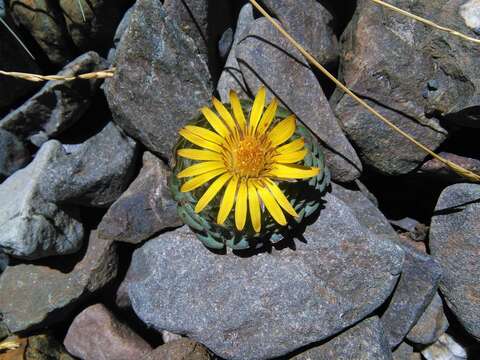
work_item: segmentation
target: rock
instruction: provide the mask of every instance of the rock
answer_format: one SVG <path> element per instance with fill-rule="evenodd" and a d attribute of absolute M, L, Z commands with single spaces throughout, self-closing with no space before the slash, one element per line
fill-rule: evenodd
<path fill-rule="evenodd" d="M 404 245 L 405 259 L 401 277 L 393 294 L 393 296 L 381 318 L 390 346 L 393 348 L 400 344 L 424 312 L 435 294 L 442 274 L 442 269 L 432 257 L 418 251 L 412 247 Z"/>
<path fill-rule="evenodd" d="M 432 79 L 441 79 L 442 65 L 436 69 L 436 61 L 423 50 L 430 43 L 420 44 L 419 39 L 427 41 L 430 29 L 419 23 L 363 0 L 359 2 L 355 15 L 342 37 L 341 73 L 345 84 L 358 95 L 365 99 L 369 104 L 399 127 L 433 150 L 437 148 L 447 137 L 447 132 L 440 124 L 438 118 L 424 112 L 430 101 L 423 97 L 428 82 Z M 334 109 L 348 136 L 358 151 L 363 163 L 386 175 L 399 175 L 411 172 L 423 162 L 427 154 L 402 137 L 361 107 L 350 96 L 337 93 L 340 100 Z M 417 14 L 417 8 L 413 9 L 409 0 L 399 0 L 394 5 Z M 421 0 L 416 3 L 422 3 L 429 8 L 432 1 Z M 442 19 L 430 13 L 426 17 Z M 438 0 L 434 3 L 445 3 L 445 0 Z"/>
<path fill-rule="evenodd" d="M 182 359 L 195 360 L 208 360 L 213 359 L 206 348 L 200 344 L 192 340 L 188 339 L 179 339 L 158 347 L 153 351 L 141 360 L 178 360 Z"/>
<path fill-rule="evenodd" d="M 53 359 L 64 360 L 75 360 L 65 350 L 61 344 L 50 334 L 41 334 L 39 335 L 31 336 L 26 339 L 27 343 L 23 355 L 24 356 L 18 359 L 30 360 L 49 360 Z"/>
<path fill-rule="evenodd" d="M 218 42 L 218 51 L 219 55 L 222 59 L 226 59 L 228 56 L 230 52 L 234 39 L 234 32 L 232 28 L 228 28 L 222 35 L 219 41 Z"/>
<path fill-rule="evenodd" d="M 86 360 L 107 359 L 116 360 L 121 360 L 142 359 L 145 354 L 149 353 L 152 349 L 150 345 L 125 324 L 119 321 L 106 307 L 101 304 L 97 304 L 88 307 L 75 317 L 74 321 L 70 326 L 64 340 L 64 344 L 69 353 L 77 357 Z"/>
<path fill-rule="evenodd" d="M 314 0 L 264 0 L 265 5 L 276 17 L 290 34 L 321 64 L 325 66 L 335 64 L 338 60 L 339 55 L 338 42 L 331 26 L 333 22 L 332 14 L 320 3 Z"/>
<path fill-rule="evenodd" d="M 479 4 L 479 0 L 469 0 L 460 7 L 460 14 L 464 21 L 466 26 L 478 34 L 480 27 L 480 19 Z"/>
<path fill-rule="evenodd" d="M 291 360 L 329 360 L 333 359 L 342 360 L 348 360 L 352 359 L 361 360 L 367 360 L 374 359 L 379 360 L 383 359 L 392 360 L 392 354 L 387 339 L 384 334 L 381 322 L 379 321 L 378 317 L 374 316 L 363 321 L 351 328 L 336 336 L 327 342 L 321 345 L 305 351 L 298 355 L 292 357 Z"/>
<path fill-rule="evenodd" d="M 413 351 L 413 347 L 408 344 L 404 342 L 402 342 L 393 353 L 393 360 L 422 360 L 422 357 L 420 353 L 416 353 Z"/>
<path fill-rule="evenodd" d="M 43 176 L 44 180 L 41 184 L 40 188 L 44 197 L 54 202 L 74 204 L 97 207 L 106 207 L 115 201 L 127 187 L 134 175 L 138 151 L 137 144 L 118 129 L 113 122 L 109 122 L 99 133 L 80 144 L 65 145 L 60 154 L 46 166 Z"/>
<path fill-rule="evenodd" d="M 63 65 L 73 58 L 73 50 L 70 42 L 61 11 L 53 2 L 46 0 L 39 0 L 35 1 L 27 0 L 17 0 L 15 1 L 10 1 L 10 8 L 11 14 L 18 23 L 25 27 L 45 53 L 49 60 L 56 65 Z"/>
<path fill-rule="evenodd" d="M 172 333 L 165 330 L 161 332 L 162 334 L 162 339 L 165 344 L 173 341 L 182 339 L 182 336 L 177 334 Z"/>
<path fill-rule="evenodd" d="M 192 40 L 184 34 L 166 13 L 159 0 L 141 0 L 136 3 L 129 26 L 118 47 L 116 63 L 117 69 L 115 76 L 106 82 L 106 95 L 116 122 L 129 134 L 154 152 L 168 158 L 172 155 L 172 149 L 178 137 L 178 130 L 197 114 L 200 107 L 209 103 L 212 92 L 212 86 L 207 66 L 196 54 L 196 49 Z"/>
<path fill-rule="evenodd" d="M 7 254 L 0 252 L 0 276 L 9 264 L 10 260 Z"/>
<path fill-rule="evenodd" d="M 439 161 L 435 159 L 430 159 L 423 164 L 417 171 L 417 175 L 429 176 L 436 181 L 440 180 L 448 184 L 460 183 L 465 181 L 464 177 L 456 173 Z M 445 152 L 441 152 L 438 154 L 446 159 L 475 173 L 480 173 L 480 160 L 473 158 L 457 155 Z"/>
<path fill-rule="evenodd" d="M 319 137 L 326 156 L 327 163 L 332 173 L 332 180 L 339 182 L 351 182 L 360 176 L 362 165 L 353 148 L 349 143 L 331 109 L 329 104 L 317 79 L 304 58 L 272 25 L 265 17 L 255 20 L 247 34 L 237 47 L 236 55 L 246 83 L 249 88 L 254 94 L 263 83 L 271 92 L 269 96 L 274 95 L 304 123 Z"/>
<path fill-rule="evenodd" d="M 439 295 L 436 294 L 428 306 L 415 325 L 410 331 L 407 336 L 408 340 L 413 343 L 426 345 L 434 343 L 447 330 L 449 323 L 443 310 L 443 304 Z"/>
<path fill-rule="evenodd" d="M 83 51 L 94 50 L 104 53 L 108 49 L 112 41 L 116 29 L 122 18 L 127 0 L 107 1 L 109 0 L 78 0 L 74 1 L 68 0 L 60 0 L 59 4 L 63 14 L 68 31 L 72 40 L 76 47 Z"/>
<path fill-rule="evenodd" d="M 86 253 L 70 272 L 66 273 L 46 266 L 22 264 L 8 267 L 0 278 L 0 308 L 3 315 L 2 323 L 13 333 L 29 331 L 43 328 L 54 323 L 64 321 L 66 316 L 82 301 L 107 285 L 116 277 L 118 264 L 115 244 L 111 241 L 99 239 L 94 231 L 90 237 Z"/>
<path fill-rule="evenodd" d="M 0 23 L 0 69 L 4 71 L 17 72 L 39 73 L 40 69 L 34 60 L 28 54 L 10 32 L 5 29 L 3 24 Z M 8 89 L 8 91 L 2 91 L 0 98 L 0 111 L 7 110 L 15 105 L 16 102 L 36 89 L 39 86 L 33 82 L 21 81 L 12 77 L 4 76 L 0 76 L 0 89 Z M 16 34 L 17 30 L 10 24 L 9 25 Z M 5 21 L 4 16 L 0 14 L 0 18 Z M 0 13 L 4 12 L 4 8 L 0 8 Z M 0 3 L 3 7 L 3 2 Z"/>
<path fill-rule="evenodd" d="M 248 98 L 248 93 L 246 85 L 236 57 L 236 49 L 240 40 L 242 40 L 246 35 L 251 25 L 255 21 L 252 4 L 248 3 L 241 8 L 238 18 L 233 41 L 232 46 L 227 58 L 225 65 L 218 82 L 217 87 L 222 102 L 229 103 L 229 94 L 230 90 L 234 90 L 241 98 Z"/>
<path fill-rule="evenodd" d="M 0 128 L 0 183 L 6 178 L 11 175 L 17 170 L 28 164 L 31 158 L 30 152 L 27 148 L 24 143 L 11 133 Z"/>
<path fill-rule="evenodd" d="M 48 142 L 40 149 L 32 163 L 25 168 L 18 171 L 0 184 L 0 196 L 2 203 L 0 210 L 0 250 L 13 256 L 25 259 L 36 259 L 47 256 L 69 254 L 75 252 L 81 247 L 83 239 L 83 225 L 77 220 L 78 214 L 75 209 L 63 206 L 61 207 L 52 202 L 46 200 L 42 195 L 40 189 L 44 172 L 51 161 L 61 154 L 62 148 L 59 142 L 53 140 Z"/>
<path fill-rule="evenodd" d="M 123 35 L 126 31 L 127 30 L 130 23 L 131 15 L 133 11 L 133 7 L 132 5 L 125 13 L 123 17 L 116 30 L 113 40 L 113 48 L 109 50 L 108 58 L 108 62 L 112 64 L 114 64 L 115 63 L 116 51 L 117 48 Z"/>
<path fill-rule="evenodd" d="M 426 360 L 464 360 L 468 359 L 468 356 L 466 350 L 450 336 L 444 333 L 436 342 L 428 347 L 421 351 Z"/>
<path fill-rule="evenodd" d="M 170 172 L 163 162 L 150 153 L 146 151 L 143 156 L 143 166 L 139 174 L 129 187 L 115 203 L 108 210 L 98 227 L 99 236 L 106 239 L 134 243 L 139 243 L 163 229 L 181 226 L 182 223 L 176 212 L 176 203 L 172 198 L 167 183 Z"/>
<path fill-rule="evenodd" d="M 476 275 L 480 273 L 480 264 L 478 260 L 480 252 L 480 240 L 479 233 L 480 229 L 478 219 L 480 215 L 480 185 L 472 184 L 456 184 L 448 187 L 442 192 L 436 206 L 430 229 L 430 248 L 432 255 L 441 265 L 444 272 L 440 285 L 441 292 L 444 296 L 448 306 L 453 312 L 466 330 L 476 338 L 480 340 L 480 284 Z"/>
<path fill-rule="evenodd" d="M 235 254 L 218 255 L 206 249 L 187 227 L 165 233 L 147 242 L 135 251 L 127 274 L 129 294 L 133 309 L 142 321 L 158 330 L 165 330 L 185 335 L 205 345 L 219 356 L 231 359 L 264 359 L 287 354 L 303 346 L 325 339 L 358 322 L 381 305 L 393 290 L 403 265 L 403 251 L 396 245 L 372 233 L 363 226 L 345 203 L 331 194 L 327 194 L 319 219 L 306 229 L 301 241 L 285 243 L 291 247 L 241 258 Z"/>
<path fill-rule="evenodd" d="M 23 139 L 27 139 L 39 146 L 50 138 L 57 136 L 77 122 L 88 109 L 100 83 L 98 79 L 93 80 L 71 81 L 49 81 L 32 97 L 17 109 L 0 120 L 0 127 L 13 133 Z M 68 76 L 100 70 L 104 68 L 104 60 L 97 54 L 93 52 L 88 52 L 67 65 L 58 75 Z"/>

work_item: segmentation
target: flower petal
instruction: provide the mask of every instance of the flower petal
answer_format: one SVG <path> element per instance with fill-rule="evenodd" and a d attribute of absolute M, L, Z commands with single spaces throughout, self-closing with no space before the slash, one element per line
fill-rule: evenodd
<path fill-rule="evenodd" d="M 225 168 L 225 164 L 223 162 L 217 161 L 204 161 L 206 162 L 201 162 L 186 168 L 177 174 L 177 178 L 181 178 L 190 177 L 202 174 L 210 171 L 215 170 L 222 168 Z"/>
<path fill-rule="evenodd" d="M 258 123 L 257 133 L 261 135 L 265 133 L 270 126 L 275 116 L 277 110 L 278 104 L 277 100 L 274 98 L 267 108 L 262 117 L 259 124 Z"/>
<path fill-rule="evenodd" d="M 265 181 L 270 191 L 280 206 L 288 213 L 294 217 L 298 217 L 297 213 L 291 204 L 277 184 L 276 184 L 272 181 L 273 180 L 267 179 Z"/>
<path fill-rule="evenodd" d="M 203 150 L 188 148 L 178 149 L 177 153 L 179 156 L 193 160 L 206 160 L 221 161 L 223 156 L 219 153 L 208 150 Z"/>
<path fill-rule="evenodd" d="M 217 98 L 213 97 L 212 102 L 216 110 L 219 114 L 223 120 L 225 122 L 232 132 L 238 131 L 236 123 L 233 118 L 229 111 L 227 109 Z"/>
<path fill-rule="evenodd" d="M 235 91 L 231 90 L 230 91 L 229 95 L 230 99 L 230 103 L 232 107 L 233 113 L 236 121 L 239 125 L 242 130 L 245 129 L 246 123 L 246 121 L 244 113 L 239 99 L 238 96 Z"/>
<path fill-rule="evenodd" d="M 202 211 L 211 201 L 215 196 L 222 188 L 228 180 L 232 177 L 232 173 L 225 173 L 215 180 L 209 187 L 198 201 L 195 207 L 195 212 L 198 213 Z"/>
<path fill-rule="evenodd" d="M 186 125 L 185 128 L 186 129 L 193 133 L 198 135 L 205 139 L 215 143 L 219 145 L 223 145 L 224 139 L 216 133 L 212 131 L 202 127 L 191 125 Z"/>
<path fill-rule="evenodd" d="M 221 136 L 225 138 L 229 133 L 229 131 L 225 125 L 222 121 L 211 109 L 207 107 L 203 107 L 201 110 L 202 113 L 206 119 L 215 131 Z"/>
<path fill-rule="evenodd" d="M 315 176 L 320 172 L 320 168 L 310 167 L 306 167 L 298 165 L 290 164 L 274 164 L 271 170 L 266 173 L 266 176 L 271 176 L 284 179 L 306 179 Z"/>
<path fill-rule="evenodd" d="M 280 146 L 275 150 L 279 153 L 284 154 L 301 150 L 305 146 L 305 142 L 303 138 L 299 138 L 287 144 Z"/>
<path fill-rule="evenodd" d="M 277 163 L 295 163 L 300 161 L 304 159 L 307 154 L 307 149 L 304 149 L 299 151 L 290 153 L 277 155 L 272 158 L 273 161 Z"/>
<path fill-rule="evenodd" d="M 252 181 L 248 181 L 247 186 L 248 190 L 248 199 L 251 222 L 256 233 L 260 232 L 261 228 L 261 218 L 260 205 L 256 188 Z"/>
<path fill-rule="evenodd" d="M 268 211 L 277 223 L 283 226 L 287 224 L 287 222 L 282 210 L 275 199 L 267 188 L 262 184 L 256 183 L 257 190 L 259 195 Z"/>
<path fill-rule="evenodd" d="M 265 104 L 266 96 L 266 92 L 265 87 L 262 86 L 259 90 L 256 96 L 251 110 L 249 124 L 249 128 L 250 134 L 253 134 L 259 122 L 263 112 Z"/>
<path fill-rule="evenodd" d="M 220 205 L 220 208 L 217 217 L 217 224 L 223 224 L 227 218 L 232 209 L 235 199 L 236 192 L 239 179 L 238 176 L 234 176 L 229 182 L 226 189 Z"/>
<path fill-rule="evenodd" d="M 209 141 L 190 131 L 184 128 L 179 131 L 179 134 L 192 143 L 200 147 L 208 149 L 217 152 L 221 153 L 222 151 L 222 147 L 221 147 L 217 144 Z"/>
<path fill-rule="evenodd" d="M 246 181 L 242 179 L 239 187 L 236 200 L 235 215 L 235 222 L 237 230 L 243 230 L 246 222 L 247 212 L 247 186 Z"/>
<path fill-rule="evenodd" d="M 268 134 L 268 138 L 269 138 L 273 146 L 277 146 L 283 143 L 289 139 L 294 133 L 296 128 L 296 120 L 294 115 L 291 115 L 286 118 L 278 123 Z"/>
<path fill-rule="evenodd" d="M 204 184 L 217 176 L 222 174 L 226 172 L 226 169 L 221 169 L 213 170 L 190 179 L 183 184 L 181 188 L 181 192 L 188 192 L 193 190 L 203 185 Z"/>

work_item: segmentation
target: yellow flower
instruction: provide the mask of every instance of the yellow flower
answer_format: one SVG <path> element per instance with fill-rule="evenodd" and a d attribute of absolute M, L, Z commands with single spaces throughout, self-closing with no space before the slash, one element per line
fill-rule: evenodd
<path fill-rule="evenodd" d="M 183 148 L 178 150 L 179 156 L 200 162 L 186 168 L 177 175 L 178 178 L 190 178 L 181 187 L 181 192 L 189 192 L 209 182 L 213 181 L 197 202 L 195 212 L 199 213 L 209 204 L 222 189 L 226 186 L 217 216 L 217 223 L 223 225 L 235 204 L 235 225 L 238 230 L 244 230 L 248 211 L 253 228 L 258 233 L 261 229 L 261 209 L 266 208 L 276 222 L 286 226 L 287 221 L 283 211 L 297 218 L 297 213 L 276 183 L 283 180 L 308 179 L 320 173 L 318 168 L 300 166 L 299 162 L 304 160 L 307 152 L 303 138 L 298 138 L 284 145 L 294 134 L 296 129 L 296 120 L 293 114 L 275 124 L 275 119 L 278 103 L 275 98 L 264 111 L 266 95 L 266 89 L 262 87 L 256 96 L 247 122 L 236 92 L 230 91 L 230 100 L 233 114 L 217 99 L 213 97 L 213 105 L 218 114 L 207 107 L 200 109 L 212 129 L 192 125 L 188 125 L 180 130 L 180 135 L 199 148 Z"/>

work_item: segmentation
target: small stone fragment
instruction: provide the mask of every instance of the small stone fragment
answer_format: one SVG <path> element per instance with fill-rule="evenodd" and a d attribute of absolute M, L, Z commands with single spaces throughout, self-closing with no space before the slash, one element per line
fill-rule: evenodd
<path fill-rule="evenodd" d="M 31 159 L 30 152 L 22 141 L 12 134 L 0 128 L 0 183 L 6 178 L 11 175 L 17 170 L 28 164 Z"/>
<path fill-rule="evenodd" d="M 422 357 L 420 353 L 415 353 L 413 347 L 408 344 L 404 342 L 402 342 L 395 350 L 393 353 L 393 360 L 422 360 Z"/>
<path fill-rule="evenodd" d="M 468 356 L 466 350 L 450 336 L 447 334 L 443 334 L 436 342 L 428 347 L 421 351 L 426 360 L 467 360 Z"/>
<path fill-rule="evenodd" d="M 202 345 L 192 340 L 184 338 L 172 341 L 158 347 L 145 357 L 141 360 L 179 360 L 183 359 L 187 360 L 208 360 L 213 359 L 207 349 Z"/>

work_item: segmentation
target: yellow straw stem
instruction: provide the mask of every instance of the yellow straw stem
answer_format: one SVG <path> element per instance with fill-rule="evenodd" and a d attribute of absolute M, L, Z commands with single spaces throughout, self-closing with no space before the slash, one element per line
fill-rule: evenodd
<path fill-rule="evenodd" d="M 3 75 L 13 77 L 30 81 L 37 82 L 56 80 L 70 81 L 80 79 L 88 80 L 91 79 L 100 79 L 113 77 L 115 72 L 115 67 L 110 69 L 72 76 L 46 75 L 47 76 L 41 75 L 28 73 L 16 72 L 8 72 L 0 70 L 0 74 Z"/>
<path fill-rule="evenodd" d="M 373 108 L 367 103 L 351 91 L 348 87 L 343 84 L 333 75 L 327 70 L 311 55 L 277 22 L 254 0 L 249 0 L 252 5 L 265 17 L 269 20 L 276 29 L 296 47 L 309 62 L 319 70 L 340 88 L 344 92 L 350 96 L 359 104 L 377 118 L 383 122 L 395 131 L 407 139 L 425 152 L 438 160 L 460 175 L 474 182 L 480 182 L 480 176 L 442 157 L 434 152 L 407 133 L 399 128 Z M 375 2 L 379 0 L 371 0 Z"/>

